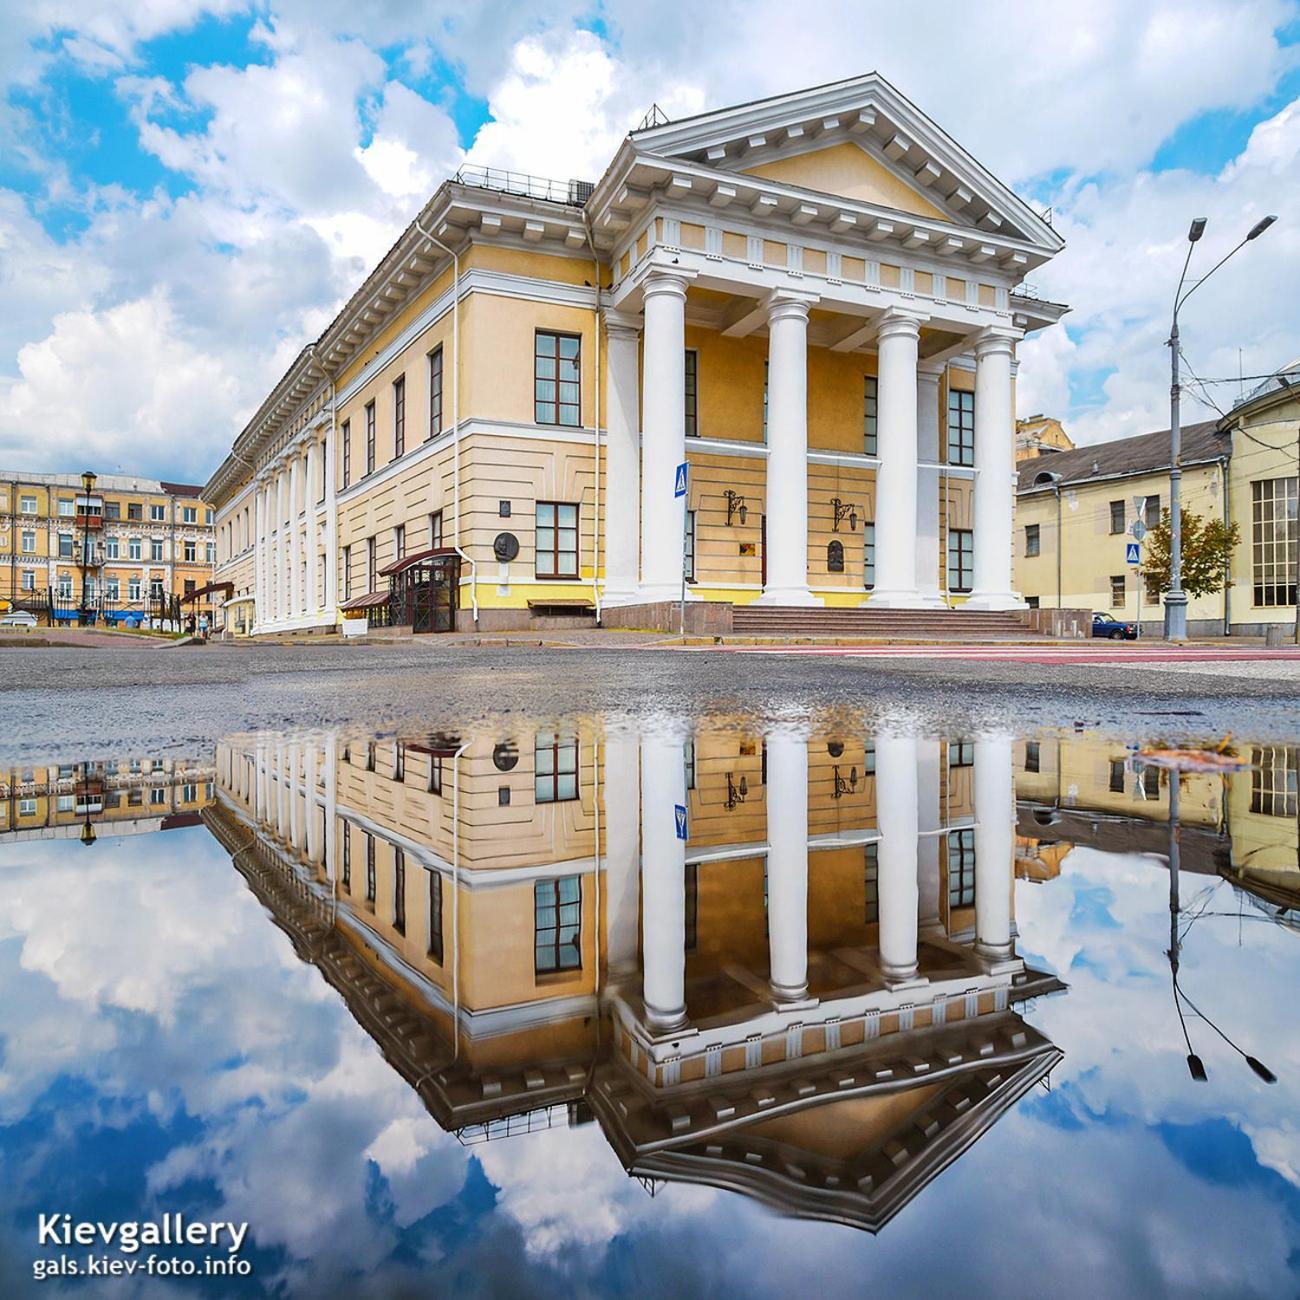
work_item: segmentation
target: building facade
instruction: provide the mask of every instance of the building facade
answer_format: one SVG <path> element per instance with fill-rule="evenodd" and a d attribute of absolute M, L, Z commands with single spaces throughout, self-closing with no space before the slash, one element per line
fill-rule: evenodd
<path fill-rule="evenodd" d="M 677 601 L 685 576 L 691 602 L 1020 609 L 1011 571 L 1015 346 L 1024 333 L 1054 323 L 1066 309 L 1020 292 L 1022 279 L 1063 247 L 1053 229 L 883 79 L 874 75 L 632 132 L 595 185 L 466 170 L 439 190 L 318 340 L 304 350 L 243 431 L 204 491 L 217 507 L 217 580 L 230 583 L 238 626 L 261 633 L 391 621 L 416 628 L 513 626 L 533 618 Z"/>
<path fill-rule="evenodd" d="M 1074 442 L 1065 431 L 1060 421 L 1042 414 L 1037 414 L 1016 421 L 1016 461 L 1054 452 L 1074 449 Z"/>
<path fill-rule="evenodd" d="M 115 621 L 159 607 L 164 597 L 182 599 L 209 586 L 215 561 L 215 513 L 195 486 L 124 475 L 97 475 L 91 492 L 85 492 L 82 475 L 0 471 L 0 599 L 49 619 L 73 621 L 84 606 L 106 621 Z M 193 612 L 211 612 L 212 603 L 201 595 L 183 608 Z"/>
<path fill-rule="evenodd" d="M 1022 460 L 1019 465 L 1016 581 L 1029 602 L 1043 608 L 1083 608 L 1142 623 L 1143 634 L 1162 634 L 1163 601 L 1126 557 L 1136 519 L 1153 528 L 1169 505 L 1170 433 L 1161 431 Z M 1188 624 L 1191 635 L 1259 634 L 1271 630 L 1294 633 L 1300 528 L 1297 523 L 1297 476 L 1300 469 L 1300 401 L 1280 379 L 1270 380 L 1218 420 L 1187 425 L 1182 432 L 1182 503 L 1185 511 L 1238 526 L 1239 538 L 1222 591 L 1188 599 Z M 1293 365 L 1279 373 L 1300 378 Z"/>

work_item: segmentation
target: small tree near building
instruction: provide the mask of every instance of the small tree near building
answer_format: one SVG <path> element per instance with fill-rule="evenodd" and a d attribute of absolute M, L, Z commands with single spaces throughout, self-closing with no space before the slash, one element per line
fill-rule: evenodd
<path fill-rule="evenodd" d="M 1218 593 L 1223 589 L 1233 551 L 1239 543 L 1239 525 L 1225 526 L 1221 519 L 1208 519 L 1185 509 L 1181 511 L 1182 549 L 1182 587 L 1190 598 Z M 1146 557 L 1140 569 L 1150 589 L 1163 597 L 1171 585 L 1171 566 L 1170 513 L 1167 508 L 1162 512 L 1161 523 L 1147 533 L 1144 542 Z"/>

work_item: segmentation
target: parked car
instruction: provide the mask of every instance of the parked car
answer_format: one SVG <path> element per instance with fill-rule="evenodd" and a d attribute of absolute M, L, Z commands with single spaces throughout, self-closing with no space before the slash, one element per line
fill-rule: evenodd
<path fill-rule="evenodd" d="M 38 623 L 36 616 L 29 611 L 21 610 L 12 610 L 0 617 L 0 627 L 19 627 L 27 629 L 35 628 Z"/>
<path fill-rule="evenodd" d="M 1137 623 L 1118 620 L 1108 613 L 1094 613 L 1092 624 L 1092 636 L 1110 639 L 1137 639 L 1138 633 Z"/>

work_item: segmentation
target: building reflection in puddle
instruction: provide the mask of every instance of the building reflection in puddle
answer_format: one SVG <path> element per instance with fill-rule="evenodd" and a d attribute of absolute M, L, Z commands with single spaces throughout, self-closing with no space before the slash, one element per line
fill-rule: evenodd
<path fill-rule="evenodd" d="M 903 736 L 752 735 L 722 728 L 631 736 L 587 728 L 468 738 L 439 736 L 356 743 L 323 736 L 222 743 L 216 756 L 218 798 L 203 816 L 301 956 L 318 967 L 441 1125 L 468 1143 L 594 1120 L 629 1172 L 651 1189 L 672 1180 L 736 1189 L 790 1214 L 878 1229 L 1057 1064 L 1062 1052 L 1020 1017 L 1023 1002 L 1065 986 L 1016 957 L 1012 887 L 1017 858 L 1014 743 L 1007 735 L 948 741 Z"/>

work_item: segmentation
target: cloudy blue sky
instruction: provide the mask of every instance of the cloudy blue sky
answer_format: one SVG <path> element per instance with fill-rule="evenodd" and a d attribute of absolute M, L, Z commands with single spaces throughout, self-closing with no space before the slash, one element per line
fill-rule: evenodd
<path fill-rule="evenodd" d="M 681 4 L 386 0 L 0 0 L 0 465 L 65 470 L 92 465 L 203 480 L 295 351 L 318 331 L 439 181 L 466 159 L 561 177 L 598 175 L 622 136 L 655 100 L 673 116 L 878 69 L 1022 194 L 1051 209 L 1069 249 L 1034 280 L 1039 291 L 1073 304 L 1067 325 L 1023 348 L 1021 410 L 1057 413 L 1083 442 L 1139 432 L 1165 424 L 1167 312 L 1190 215 L 1208 215 L 1205 264 L 1267 211 L 1282 219 L 1198 297 L 1184 324 L 1184 346 L 1197 373 L 1210 377 L 1270 370 L 1300 355 L 1300 4 L 1292 0 L 1093 0 L 1064 8 L 1022 0 L 905 5 L 852 2 L 790 6 L 770 0 Z"/>

